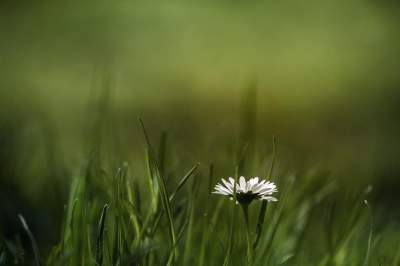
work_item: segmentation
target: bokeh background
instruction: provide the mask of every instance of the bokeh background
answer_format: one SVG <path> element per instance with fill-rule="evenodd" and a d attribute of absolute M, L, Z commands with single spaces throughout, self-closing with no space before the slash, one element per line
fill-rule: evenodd
<path fill-rule="evenodd" d="M 58 237 L 59 226 L 71 178 L 91 149 L 93 140 L 107 143 L 105 155 L 121 161 L 128 160 L 142 169 L 144 143 L 138 126 L 137 117 L 141 116 L 156 140 L 162 130 L 167 130 L 175 153 L 191 162 L 215 160 L 215 154 L 228 151 L 240 141 L 241 136 L 254 135 L 256 149 L 270 152 L 272 135 L 277 138 L 278 162 L 289 171 L 299 172 L 318 167 L 334 177 L 359 186 L 373 185 L 374 203 L 385 219 L 398 222 L 400 217 L 394 211 L 399 204 L 400 108 L 400 15 L 400 7 L 396 1 L 225 1 L 174 1 L 1 1 L 0 6 L 0 226 L 3 235 L 10 237 L 21 229 L 16 218 L 20 212 L 29 220 L 41 246 L 50 247 Z M 105 132 L 99 141 L 95 132 Z"/>

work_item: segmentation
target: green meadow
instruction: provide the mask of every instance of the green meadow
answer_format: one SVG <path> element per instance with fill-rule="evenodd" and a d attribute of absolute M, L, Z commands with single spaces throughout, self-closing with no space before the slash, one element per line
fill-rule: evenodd
<path fill-rule="evenodd" d="M 328 2 L 264 1 L 91 1 L 6 1 L 0 2 L 0 265 L 199 265 L 240 265 L 400 266 L 399 160 L 400 156 L 400 75 L 399 4 L 394 1 L 363 1 L 359 0 Z M 250 180 L 255 183 L 241 183 L 241 175 Z"/>

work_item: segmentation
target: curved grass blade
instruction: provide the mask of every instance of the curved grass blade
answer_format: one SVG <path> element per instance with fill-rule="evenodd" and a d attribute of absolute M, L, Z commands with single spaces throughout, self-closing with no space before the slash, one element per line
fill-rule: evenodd
<path fill-rule="evenodd" d="M 101 264 L 102 266 L 103 258 L 103 251 L 104 235 L 104 231 L 106 218 L 108 206 L 108 204 L 105 204 L 103 208 L 101 216 L 99 222 L 98 229 L 98 233 L 96 243 L 96 265 L 100 266 Z"/>
<path fill-rule="evenodd" d="M 178 256 L 176 245 L 176 238 L 175 229 L 171 207 L 166 186 L 165 180 L 163 176 L 160 172 L 159 165 L 158 165 L 154 151 L 152 148 L 149 137 L 146 131 L 143 121 L 139 118 L 140 123 L 145 137 L 149 152 L 149 157 L 148 157 L 150 169 L 153 174 L 156 178 L 158 182 L 159 189 L 161 193 L 161 200 L 164 210 L 167 214 L 168 221 L 169 225 L 169 230 L 171 242 L 171 247 L 174 251 L 174 260 L 176 260 Z"/>
<path fill-rule="evenodd" d="M 173 193 L 169 196 L 169 202 L 171 203 L 175 197 L 176 195 L 186 182 L 196 169 L 199 167 L 200 163 L 199 162 L 195 164 L 189 171 L 180 181 L 177 187 Z M 164 213 L 164 210 L 161 210 L 155 219 L 155 221 L 151 231 L 151 235 L 154 235 L 156 230 L 157 230 L 159 223 Z"/>
<path fill-rule="evenodd" d="M 30 240 L 34 255 L 35 261 L 36 266 L 38 266 L 40 265 L 39 256 L 40 258 L 36 240 L 24 218 L 21 214 L 18 214 L 18 217 L 20 221 Z"/>
<path fill-rule="evenodd" d="M 162 203 L 165 212 L 166 212 L 168 220 L 169 225 L 169 229 L 171 240 L 171 247 L 175 250 L 174 254 L 175 252 L 174 258 L 176 259 L 178 255 L 178 253 L 176 247 L 176 237 L 175 230 L 171 208 L 170 201 L 169 203 L 168 195 L 164 178 L 163 178 L 158 169 L 156 164 L 154 162 L 154 173 L 156 176 L 158 180 L 159 187 L 160 187 Z"/>

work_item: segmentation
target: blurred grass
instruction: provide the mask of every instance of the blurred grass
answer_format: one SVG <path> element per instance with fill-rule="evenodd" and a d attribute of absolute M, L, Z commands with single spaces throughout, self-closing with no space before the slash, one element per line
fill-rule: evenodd
<path fill-rule="evenodd" d="M 161 185 L 155 194 L 148 194 L 145 190 L 165 181 L 153 176 L 155 169 L 154 155 L 150 156 L 150 187 L 145 186 L 144 178 L 139 176 L 146 175 L 145 169 L 132 171 L 129 162 L 115 175 L 111 175 L 101 168 L 108 166 L 107 160 L 99 161 L 97 156 L 90 155 L 87 166 L 75 177 L 71 191 L 60 243 L 53 248 L 46 264 L 53 265 L 95 265 L 94 257 L 99 265 L 161 265 L 167 264 L 175 247 L 174 240 L 169 248 L 163 244 L 168 237 L 169 225 L 172 218 L 179 231 L 186 235 L 185 240 L 176 247 L 184 251 L 181 260 L 177 254 L 176 263 L 186 265 L 195 262 L 202 245 L 194 239 L 200 239 L 203 234 L 211 230 L 205 249 L 206 265 L 217 265 L 222 264 L 225 248 L 230 249 L 228 265 L 243 265 L 245 261 L 244 224 L 235 218 L 230 222 L 235 224 L 228 239 L 229 217 L 229 210 L 239 208 L 227 200 L 219 199 L 224 207 L 220 210 L 218 205 L 210 207 L 210 213 L 215 215 L 210 225 L 198 222 L 207 208 L 202 204 L 203 199 L 208 196 L 207 174 L 199 173 L 197 185 L 188 187 L 188 192 L 180 191 L 176 193 L 177 199 L 173 202 L 165 195 L 167 186 Z M 321 171 L 305 173 L 296 179 L 281 168 L 278 182 L 280 189 L 279 202 L 269 206 L 265 223 L 265 232 L 261 235 L 259 247 L 256 251 L 255 265 L 345 265 L 360 265 L 364 260 L 366 254 L 375 263 L 383 259 L 396 266 L 395 253 L 388 247 L 392 244 L 384 241 L 380 248 L 374 247 L 372 240 L 386 237 L 386 231 L 394 224 L 385 220 L 371 224 L 377 237 L 368 236 L 369 216 L 363 206 L 363 201 L 371 191 L 362 189 L 358 191 L 337 179 L 331 178 Z M 162 219 L 158 229 L 154 232 L 152 223 L 158 223 L 159 208 L 149 208 L 151 202 L 158 201 L 159 196 L 172 203 L 170 207 L 164 203 L 164 212 L 170 213 L 167 219 Z M 176 178 L 177 169 L 185 165 L 186 159 L 179 162 L 179 167 L 174 170 L 169 164 L 165 164 L 169 190 L 180 183 Z M 13 258 L 23 264 L 30 261 L 12 253 L 11 241 L 3 239 L 6 246 L 3 250 L 6 263 Z M 266 171 L 264 161 L 257 156 L 251 170 L 259 172 Z M 106 215 L 107 204 L 103 210 L 98 223 L 102 202 L 112 202 Z M 255 225 L 256 215 L 253 208 L 250 225 Z M 230 167 L 217 164 L 222 172 L 228 172 Z M 132 197 L 132 188 L 139 187 L 138 196 Z M 210 200 L 215 203 L 218 197 L 214 196 Z M 321 219 L 326 219 L 326 223 L 321 223 Z M 252 203 L 254 208 L 259 203 Z M 222 248 L 218 248 L 219 242 Z"/>
<path fill-rule="evenodd" d="M 0 205 L 0 262 L 15 260 L 24 265 L 33 258 L 29 240 L 17 218 L 21 212 L 38 243 L 42 263 L 48 258 L 49 264 L 89 265 L 95 262 L 97 236 L 102 235 L 102 263 L 126 265 L 129 261 L 148 266 L 175 263 L 209 265 L 221 265 L 228 252 L 231 262 L 241 265 L 245 262 L 244 233 L 234 231 L 231 248 L 228 243 L 231 205 L 208 194 L 211 186 L 221 177 L 233 174 L 236 166 L 242 175 L 270 177 L 280 184 L 280 202 L 267 208 L 262 234 L 255 253 L 255 263 L 261 265 L 361 265 L 368 254 L 370 265 L 398 265 L 400 256 L 397 251 L 399 215 L 393 211 L 398 206 L 400 131 L 398 123 L 399 75 L 399 4 L 389 1 L 354 1 L 329 3 L 313 1 L 307 3 L 283 2 L 276 3 L 211 1 L 133 2 L 27 2 L 1 1 L 0 6 Z M 370 184 L 374 187 L 368 199 L 373 213 L 373 233 L 368 250 L 369 218 L 362 204 L 365 198 L 364 189 Z M 144 156 L 145 143 L 137 122 L 137 116 L 143 117 L 155 150 Z M 278 153 L 272 175 L 268 172 L 272 159 L 272 135 L 277 137 Z M 109 203 L 104 232 L 97 232 L 102 206 Z M 254 232 L 260 206 L 253 205 L 250 212 Z M 159 243 L 166 243 L 173 224 L 175 239 L 168 247 Z M 157 176 L 165 179 L 165 187 L 159 187 Z M 193 174 L 189 170 L 197 162 L 202 162 Z M 235 230 L 244 227 L 239 218 Z"/>

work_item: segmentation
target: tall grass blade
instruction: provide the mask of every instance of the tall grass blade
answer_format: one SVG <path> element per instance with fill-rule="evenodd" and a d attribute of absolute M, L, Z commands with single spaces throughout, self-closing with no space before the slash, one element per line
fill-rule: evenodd
<path fill-rule="evenodd" d="M 196 170 L 199 166 L 200 164 L 199 162 L 195 164 L 179 182 L 178 185 L 173 193 L 170 195 L 169 200 L 171 202 L 173 200 L 177 193 L 183 186 L 186 182 L 192 175 Z"/>
<path fill-rule="evenodd" d="M 20 221 L 30 240 L 33 251 L 36 266 L 39 266 L 40 264 L 40 259 L 39 252 L 36 240 L 29 227 L 24 218 L 21 214 L 18 214 L 18 217 Z"/>
<path fill-rule="evenodd" d="M 97 266 L 101 266 L 103 261 L 103 255 L 104 249 L 103 251 L 104 237 L 104 233 L 106 217 L 107 216 L 108 204 L 105 204 L 103 208 L 101 216 L 99 221 L 98 228 L 98 233 L 96 243 L 96 264 Z"/>
<path fill-rule="evenodd" d="M 195 170 L 199 167 L 200 163 L 196 163 L 196 165 L 192 167 L 189 171 L 180 181 L 177 187 L 173 193 L 169 196 L 169 202 L 171 203 L 175 197 L 177 193 L 183 186 L 189 178 L 193 174 Z M 153 227 L 151 231 L 151 235 L 154 235 L 156 230 L 157 230 L 159 223 L 164 213 L 164 210 L 161 210 L 156 217 L 155 220 Z"/>
<path fill-rule="evenodd" d="M 161 134 L 159 145 L 158 154 L 158 160 L 160 169 L 160 173 L 163 175 L 165 175 L 165 163 L 166 153 L 167 141 L 168 135 L 166 131 L 163 131 Z"/>
<path fill-rule="evenodd" d="M 177 246 L 180 242 L 187 227 L 189 223 L 189 219 L 186 219 L 186 220 L 178 234 L 177 239 L 177 243 L 176 241 L 175 245 L 173 249 L 171 249 L 167 262 L 167 264 L 168 266 L 173 265 L 174 251 Z"/>
<path fill-rule="evenodd" d="M 234 236 L 236 220 L 236 203 L 237 199 L 236 195 L 237 191 L 236 187 L 237 187 L 239 171 L 239 166 L 237 166 L 235 170 L 235 174 L 234 178 L 235 180 L 233 190 L 233 202 L 234 204 L 232 208 L 230 232 L 229 231 L 228 245 L 225 257 L 223 264 L 223 266 L 227 266 L 231 264 L 232 256 L 232 252 L 234 241 Z"/>
<path fill-rule="evenodd" d="M 156 176 L 158 182 L 159 189 L 161 193 L 161 200 L 163 208 L 167 215 L 168 220 L 170 237 L 171 243 L 171 248 L 174 249 L 174 260 L 176 260 L 178 256 L 178 252 L 176 246 L 176 238 L 175 229 L 171 207 L 164 177 L 160 173 L 158 164 L 151 145 L 150 140 L 145 128 L 143 121 L 139 118 L 140 123 L 146 140 L 149 151 L 149 160 L 150 160 L 149 164 L 153 174 Z"/>
<path fill-rule="evenodd" d="M 192 242 L 193 236 L 194 216 L 194 212 L 195 208 L 194 207 L 195 191 L 192 187 L 190 190 L 189 188 L 189 201 L 188 206 L 189 204 L 188 210 L 188 214 L 185 220 L 188 225 L 185 242 L 185 248 L 183 256 L 183 265 L 187 265 L 191 264 L 189 262 L 190 258 L 193 253 Z"/>
<path fill-rule="evenodd" d="M 294 183 L 295 179 L 294 177 L 290 177 L 287 183 L 286 185 L 285 183 L 285 188 L 281 194 L 279 201 L 279 206 L 277 210 L 274 214 L 269 225 L 268 230 L 266 241 L 263 241 L 261 246 L 259 246 L 258 251 L 258 255 L 256 259 L 256 264 L 258 265 L 261 259 L 265 260 L 270 254 L 270 250 L 276 234 L 277 232 L 278 226 L 280 221 L 281 221 L 283 210 L 286 205 L 286 203 L 289 199 L 288 198 L 289 193 L 291 190 Z"/>
<path fill-rule="evenodd" d="M 259 212 L 258 219 L 256 227 L 256 236 L 255 240 L 253 244 L 253 249 L 256 249 L 260 239 L 263 227 L 263 225 L 267 208 L 267 201 L 263 201 L 261 204 L 260 210 Z M 273 144 L 272 157 L 271 164 L 269 169 L 267 178 L 271 179 L 273 171 L 275 162 L 276 152 L 276 140 L 274 136 L 273 139 Z"/>
<path fill-rule="evenodd" d="M 367 200 L 364 200 L 364 202 L 368 210 L 370 222 L 369 233 L 368 237 L 367 248 L 365 258 L 363 265 L 363 266 L 367 266 L 370 265 L 370 257 L 372 240 L 373 232 L 373 219 L 372 210 Z"/>
<path fill-rule="evenodd" d="M 212 182 L 214 170 L 214 167 L 212 163 L 210 163 L 209 168 L 208 179 L 207 192 L 208 192 L 204 214 L 204 222 L 203 227 L 204 233 L 202 234 L 202 238 L 200 248 L 198 259 L 198 264 L 199 266 L 203 266 L 204 264 L 206 249 L 206 244 L 209 237 L 210 231 L 209 229 L 210 227 L 209 209 L 210 197 L 212 189 Z"/>

